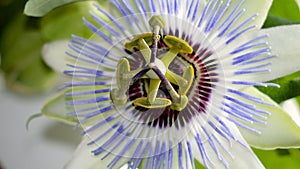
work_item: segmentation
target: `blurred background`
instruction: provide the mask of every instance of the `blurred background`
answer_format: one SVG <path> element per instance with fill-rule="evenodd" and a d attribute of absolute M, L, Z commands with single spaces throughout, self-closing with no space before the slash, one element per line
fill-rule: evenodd
<path fill-rule="evenodd" d="M 52 93 L 32 96 L 24 96 L 8 90 L 4 86 L 4 81 L 1 77 L 0 84 L 0 160 L 1 169 L 48 169 L 61 169 L 71 157 L 76 147 L 80 141 L 80 133 L 73 130 L 71 126 L 43 117 L 32 121 L 28 130 L 25 127 L 27 119 L 34 113 L 39 113 L 41 108 Z"/>
<path fill-rule="evenodd" d="M 42 45 L 50 40 L 42 37 L 40 28 L 41 18 L 33 17 L 26 17 L 23 13 L 26 0 L 0 0 L 0 63 L 1 67 L 0 74 L 0 169 L 18 169 L 22 168 L 27 169 L 58 169 L 63 168 L 64 164 L 68 162 L 80 140 L 80 133 L 74 130 L 71 126 L 43 117 L 33 121 L 26 130 L 26 122 L 31 115 L 41 112 L 41 109 L 48 99 L 52 97 L 57 92 L 55 88 L 59 85 L 58 79 L 55 73 L 42 61 L 41 52 Z"/>

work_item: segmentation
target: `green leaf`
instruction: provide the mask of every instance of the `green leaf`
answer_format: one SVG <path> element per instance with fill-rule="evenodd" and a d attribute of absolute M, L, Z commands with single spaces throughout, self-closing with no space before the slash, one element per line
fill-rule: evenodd
<path fill-rule="evenodd" d="M 53 98 L 46 103 L 43 107 L 41 113 L 46 116 L 53 119 L 69 124 L 74 125 L 77 123 L 78 123 L 78 119 L 76 117 L 68 115 L 66 114 L 73 111 L 71 108 L 66 105 L 66 103 L 68 100 L 68 99 L 65 95 L 66 91 L 63 91 Z"/>
<path fill-rule="evenodd" d="M 3 71 L 7 86 L 12 89 L 21 93 L 34 93 L 43 92 L 48 90 L 52 88 L 53 84 L 56 80 L 56 75 L 49 67 L 45 65 L 41 58 L 41 50 L 44 43 L 42 39 L 41 35 L 38 30 L 34 27 L 28 25 L 36 24 L 35 20 L 28 19 L 27 17 L 20 15 L 12 24 L 7 27 L 4 33 L 3 39 L 1 39 L 1 68 Z"/>
<path fill-rule="evenodd" d="M 300 89 L 300 71 L 289 75 L 269 82 L 274 83 L 281 85 L 280 86 L 280 88 L 272 87 L 264 88 L 266 87 L 257 87 L 260 91 L 271 97 L 275 102 L 280 103 L 284 101 L 295 97 L 300 95 L 300 90 L 294 90 L 296 89 Z"/>
<path fill-rule="evenodd" d="M 268 16 L 263 26 L 263 28 L 273 27 L 275 26 L 286 25 L 299 24 L 300 22 L 298 21 L 288 20 L 288 19 L 277 16 L 272 15 L 268 15 Z"/>
<path fill-rule="evenodd" d="M 53 40 L 62 39 L 71 39 L 71 35 L 73 34 L 87 38 L 88 38 L 94 33 L 90 29 L 85 26 L 82 20 L 83 16 L 84 17 L 91 22 L 93 20 L 88 11 L 90 11 L 103 18 L 104 16 L 96 9 L 94 5 L 96 4 L 103 7 L 104 2 L 100 4 L 95 1 L 83 1 L 79 2 L 72 3 L 56 8 L 43 17 L 41 21 L 41 31 L 44 38 L 49 41 Z"/>
<path fill-rule="evenodd" d="M 200 163 L 196 160 L 194 160 L 195 166 L 196 169 L 205 169 L 205 167 Z"/>
<path fill-rule="evenodd" d="M 53 9 L 62 5 L 77 1 L 80 1 L 78 0 L 29 0 L 26 4 L 25 6 L 24 13 L 29 16 L 33 16 L 38 17 L 44 16 L 47 13 Z"/>
<path fill-rule="evenodd" d="M 300 11 L 295 0 L 274 0 L 273 2 L 267 18 L 263 26 L 263 28 L 273 27 L 275 26 L 284 25 L 299 24 L 300 22 Z"/>
<path fill-rule="evenodd" d="M 15 16 L 23 11 L 24 5 L 26 1 L 27 0 L 0 0 L 0 40 L 2 35 L 2 32 L 6 26 L 8 24 L 13 20 L 11 19 L 16 17 Z"/>
<path fill-rule="evenodd" d="M 292 21 L 296 21 L 300 22 L 300 11 L 297 4 L 295 0 L 274 0 L 270 10 L 269 13 L 271 15 L 287 19 Z"/>
<path fill-rule="evenodd" d="M 285 149 L 269 150 L 265 150 L 253 149 L 255 153 L 259 158 L 267 169 L 276 169 L 280 168 L 289 169 L 299 169 L 300 163 L 299 159 L 300 155 L 300 149 Z"/>

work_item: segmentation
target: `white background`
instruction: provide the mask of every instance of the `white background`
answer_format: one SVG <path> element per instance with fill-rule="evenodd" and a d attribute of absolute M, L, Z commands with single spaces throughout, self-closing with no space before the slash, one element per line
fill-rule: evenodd
<path fill-rule="evenodd" d="M 72 127 L 52 120 L 45 117 L 41 117 L 33 120 L 30 124 L 29 130 L 26 130 L 25 124 L 30 115 L 40 113 L 41 108 L 48 98 L 53 94 L 29 96 L 23 96 L 7 90 L 4 86 L 4 83 L 0 73 L 0 163 L 3 168 L 4 169 L 62 169 L 63 167 L 71 157 L 80 141 L 80 135 L 79 131 L 75 131 Z"/>

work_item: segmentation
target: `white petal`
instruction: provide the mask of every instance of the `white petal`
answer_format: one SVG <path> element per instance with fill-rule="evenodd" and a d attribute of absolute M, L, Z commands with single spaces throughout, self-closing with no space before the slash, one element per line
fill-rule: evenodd
<path fill-rule="evenodd" d="M 247 19 L 256 14 L 258 14 L 258 15 L 254 21 L 255 22 L 251 22 L 257 26 L 257 28 L 261 28 L 264 23 L 270 8 L 272 4 L 273 0 L 247 0 L 243 3 L 242 8 L 245 8 L 246 10 L 245 14 L 242 17 L 242 18 Z M 240 0 L 233 0 L 233 3 L 237 4 Z"/>
<path fill-rule="evenodd" d="M 72 158 L 65 167 L 65 169 L 104 169 L 109 168 L 108 166 L 111 161 L 111 160 L 115 158 L 117 154 L 115 154 L 111 152 L 110 156 L 103 160 L 101 159 L 104 155 L 99 155 L 97 156 L 92 153 L 92 151 L 96 150 L 103 143 L 98 142 L 95 144 L 87 145 L 91 142 L 97 137 L 96 133 L 91 132 L 91 133 L 86 134 L 83 138 L 83 140 L 78 147 L 74 154 Z M 124 155 L 123 157 L 118 160 L 118 164 L 114 167 L 116 168 L 120 168 L 127 164 L 127 163 L 130 159 L 129 160 L 128 156 Z M 105 131 L 112 126 L 106 125 L 101 128 L 104 132 Z M 133 153 L 130 151 L 128 151 L 128 154 Z M 109 152 L 105 151 L 104 154 L 109 153 Z"/>
<path fill-rule="evenodd" d="M 300 0 L 296 0 L 296 1 L 298 5 L 300 11 Z"/>
<path fill-rule="evenodd" d="M 68 50 L 68 46 L 69 40 L 57 40 L 59 41 L 55 41 L 47 43 L 43 46 L 42 52 L 42 56 L 47 65 L 53 69 L 58 73 L 63 74 L 63 71 L 68 69 L 66 65 L 68 57 L 67 59 L 65 52 Z"/>
<path fill-rule="evenodd" d="M 273 28 L 266 29 L 262 29 L 260 33 L 263 34 L 269 34 L 268 42 L 272 49 L 271 53 L 278 56 L 279 57 L 273 60 L 272 61 L 271 70 L 271 74 L 267 75 L 267 74 L 260 76 L 260 80 L 266 81 L 281 77 L 295 72 L 299 70 L 300 68 L 299 66 L 300 62 L 300 53 L 299 46 L 300 38 L 299 40 L 300 34 L 300 25 L 292 25 L 288 26 L 281 26 Z"/>
<path fill-rule="evenodd" d="M 265 168 L 260 161 L 249 147 L 248 148 L 250 149 L 247 149 L 238 143 L 237 142 L 233 142 L 233 148 L 229 149 L 231 152 L 235 157 L 231 162 L 230 160 L 230 167 L 233 168 L 254 169 Z M 234 133 L 236 137 L 236 138 L 240 140 L 243 144 L 247 144 L 247 143 L 236 126 L 232 124 L 228 124 L 233 134 Z"/>
<path fill-rule="evenodd" d="M 242 127 L 240 130 L 242 134 L 248 142 L 250 144 L 255 147 L 267 149 L 282 148 L 300 147 L 300 128 L 288 114 L 278 105 L 273 101 L 266 95 L 262 93 L 253 87 L 244 89 L 242 91 L 253 96 L 264 99 L 265 102 L 272 104 L 276 106 L 271 106 L 259 104 L 255 104 L 256 108 L 267 111 L 271 114 L 267 120 L 267 125 L 257 124 L 258 123 L 249 124 L 248 126 L 261 132 L 261 135 L 257 134 L 246 131 Z M 254 102 L 249 102 L 250 104 L 254 104 Z"/>
<path fill-rule="evenodd" d="M 282 107 L 285 111 L 286 112 L 290 115 L 297 125 L 300 127 L 300 108 L 296 99 L 294 98 L 287 100 L 282 103 Z"/>
<path fill-rule="evenodd" d="M 93 147 L 91 146 L 87 146 L 87 143 L 91 141 L 89 137 L 84 137 L 83 141 L 80 144 L 74 154 L 72 158 L 64 168 L 67 169 L 104 169 L 108 168 L 101 160 L 99 157 L 93 155 L 91 152 L 93 149 Z"/>
<path fill-rule="evenodd" d="M 239 18 L 233 27 L 235 28 L 236 27 L 243 22 L 255 15 L 257 15 L 255 18 L 255 20 L 251 22 L 251 25 L 256 25 L 257 30 L 258 29 L 261 28 L 264 23 L 273 0 L 244 0 L 236 14 L 242 10 L 243 9 L 245 9 L 245 11 Z M 225 14 L 227 17 L 241 1 L 242 0 L 232 0 L 229 7 L 227 12 Z"/>
<path fill-rule="evenodd" d="M 223 146 L 229 151 L 231 155 L 230 155 L 220 147 L 219 146 L 219 150 L 228 162 L 228 167 L 231 169 L 236 169 L 234 168 L 241 169 L 239 168 L 246 169 L 261 169 L 265 168 L 250 148 L 247 143 L 244 139 L 239 130 L 236 126 L 230 122 L 226 120 L 224 120 L 224 121 L 229 129 L 234 135 L 236 139 L 236 140 L 240 140 L 238 142 L 234 140 L 232 140 L 232 146 L 222 137 L 216 134 L 216 136 L 220 141 Z M 210 147 L 209 142 L 207 141 L 203 143 L 203 146 L 207 149 L 207 153 L 212 161 L 215 162 L 214 165 L 210 165 L 210 168 L 215 168 L 220 169 L 227 168 L 223 164 L 218 158 L 214 151 L 210 148 L 207 148 L 208 147 Z M 203 163 L 200 153 L 199 155 L 199 151 L 196 147 L 198 146 L 197 145 L 194 141 L 191 142 L 194 156 L 200 163 L 204 164 Z M 232 154 L 233 158 L 231 156 Z"/>
<path fill-rule="evenodd" d="M 182 156 L 180 157 L 181 159 L 179 160 L 179 155 L 178 150 L 179 146 L 177 145 L 172 147 L 172 158 L 173 159 L 169 160 L 169 149 L 166 150 L 162 156 L 162 158 L 160 162 L 160 168 L 167 168 L 178 169 L 182 167 L 185 168 L 192 168 L 189 157 L 185 156 L 187 155 L 186 153 L 187 149 L 185 149 L 184 144 L 183 142 L 182 144 Z M 141 169 L 146 168 L 147 163 L 148 161 L 149 163 L 148 158 L 144 158 L 141 163 Z M 155 166 L 153 166 L 153 160 L 154 159 L 150 158 L 149 168 L 155 168 Z M 171 161 L 172 162 L 170 165 L 172 166 L 169 166 L 169 162 Z M 180 167 L 179 163 L 181 163 L 182 166 Z M 156 167 L 158 167 L 157 163 L 156 162 Z"/>
<path fill-rule="evenodd" d="M 266 39 L 266 40 L 271 48 L 271 54 L 277 56 L 277 57 L 269 61 L 273 64 L 267 67 L 272 72 L 264 73 L 258 73 L 245 75 L 235 76 L 240 79 L 263 82 L 275 79 L 295 72 L 300 70 L 300 53 L 299 46 L 300 38 L 299 40 L 300 34 L 300 25 L 290 25 L 288 26 L 281 26 L 265 29 L 260 30 L 257 35 L 258 36 L 268 34 L 270 38 Z M 249 34 L 250 37 L 254 35 Z"/>

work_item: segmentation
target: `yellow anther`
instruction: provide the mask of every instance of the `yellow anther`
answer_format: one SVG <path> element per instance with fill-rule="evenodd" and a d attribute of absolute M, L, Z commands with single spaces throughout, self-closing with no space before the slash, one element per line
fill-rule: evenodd
<path fill-rule="evenodd" d="M 191 54 L 193 52 L 193 48 L 185 41 L 177 37 L 168 35 L 166 36 L 165 36 L 163 40 L 166 45 L 171 49 L 176 50 L 176 48 L 179 53 L 184 53 Z"/>
<path fill-rule="evenodd" d="M 169 106 L 173 103 L 168 99 L 164 98 L 157 98 L 153 101 L 155 102 L 150 103 L 146 97 L 143 97 L 135 99 L 133 103 L 134 103 L 134 106 L 137 106 L 149 109 L 152 108 L 164 108 Z"/>
<path fill-rule="evenodd" d="M 188 82 L 185 84 L 178 84 L 179 86 L 179 92 L 177 92 L 181 95 L 186 95 L 192 85 L 192 83 L 194 79 L 194 68 L 191 66 L 190 66 L 184 71 L 183 76 L 183 78 Z"/>
<path fill-rule="evenodd" d="M 125 48 L 130 51 L 133 51 L 131 50 L 135 47 L 139 47 L 140 45 L 138 44 L 140 44 L 139 40 L 142 39 L 146 42 L 148 46 L 151 46 L 152 45 L 153 33 L 151 32 L 147 33 L 145 33 L 137 35 L 130 41 L 126 43 L 125 44 Z"/>

